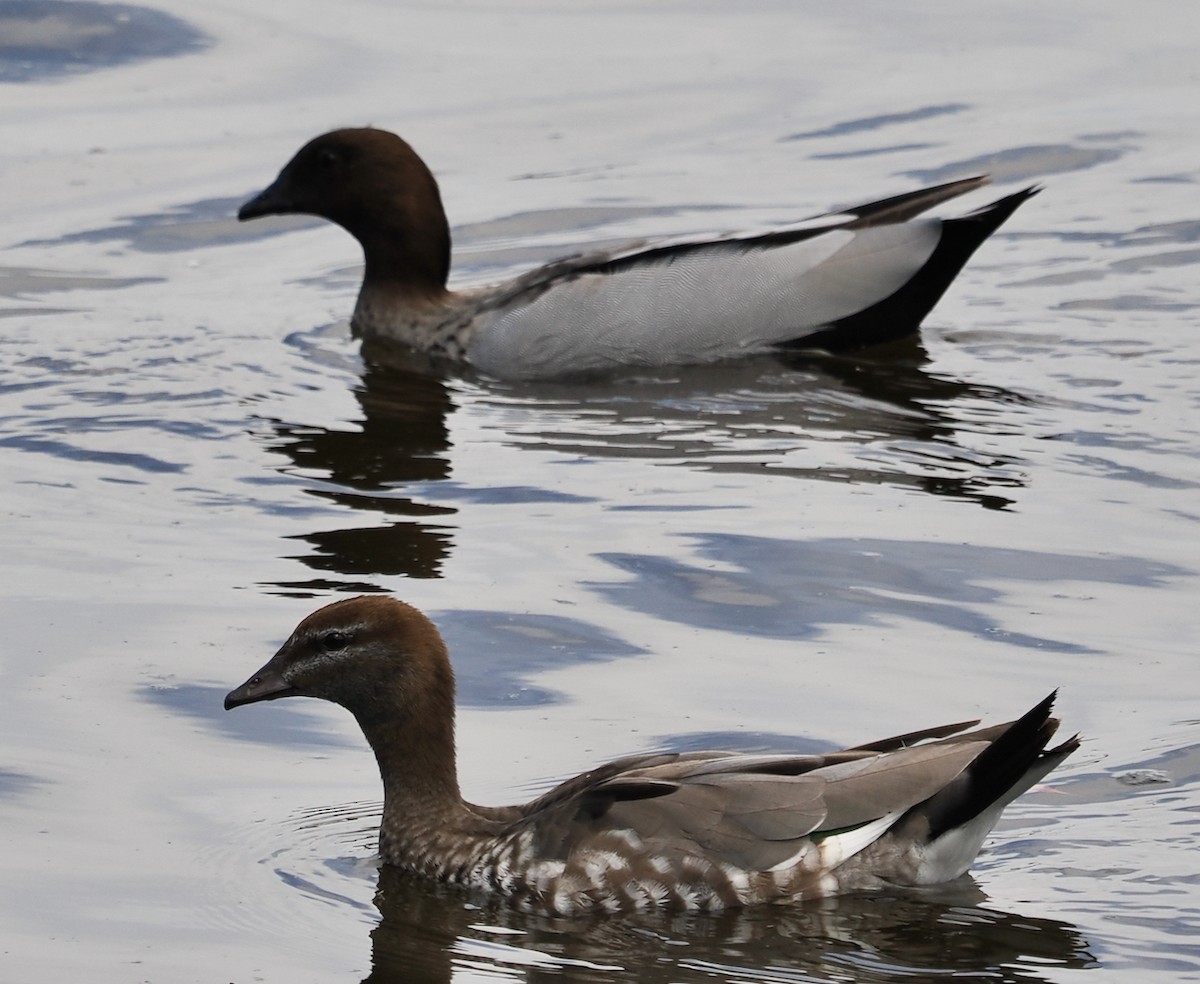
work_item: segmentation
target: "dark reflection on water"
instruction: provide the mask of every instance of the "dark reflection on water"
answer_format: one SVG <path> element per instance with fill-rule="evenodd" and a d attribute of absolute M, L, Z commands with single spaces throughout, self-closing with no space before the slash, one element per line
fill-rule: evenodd
<path fill-rule="evenodd" d="M 224 695 L 235 683 L 220 686 L 196 684 L 152 685 L 138 688 L 137 696 L 173 713 L 200 720 L 234 738 L 263 744 L 296 747 L 350 747 L 350 743 L 326 727 L 324 723 L 304 710 L 304 702 L 296 701 L 285 707 L 277 707 L 257 716 L 226 714 L 223 708 Z M 254 664 L 254 654 L 248 654 L 247 664 Z"/>
<path fill-rule="evenodd" d="M 1001 510 L 1011 501 L 1002 491 L 1024 484 L 1024 462 L 990 450 L 984 454 L 969 447 L 971 439 L 989 427 L 990 407 L 1024 400 L 1016 394 L 926 372 L 927 357 L 918 342 L 909 340 L 858 359 L 787 356 L 572 383 L 507 384 L 469 380 L 460 384 L 478 404 L 504 412 L 503 440 L 519 447 L 596 458 L 645 458 L 714 471 L 763 472 L 836 483 L 893 484 Z M 361 419 L 334 427 L 273 419 L 268 449 L 289 459 L 285 472 L 301 471 L 311 495 L 372 514 L 373 522 L 294 534 L 310 551 L 290 556 L 323 576 L 274 584 L 288 594 L 369 590 L 369 575 L 439 578 L 453 543 L 455 500 L 495 503 L 563 501 L 569 493 L 498 481 L 484 488 L 466 488 L 453 481 L 449 418 L 458 408 L 450 384 L 427 359 L 374 350 L 355 389 Z M 640 501 L 613 508 L 649 508 L 654 504 Z M 972 407 L 970 428 L 957 418 Z"/>
<path fill-rule="evenodd" d="M 111 225 L 64 234 L 53 238 L 25 240 L 20 246 L 51 247 L 76 243 L 99 244 L 119 243 L 132 249 L 147 253 L 169 253 L 261 239 L 299 229 L 320 226 L 322 220 L 304 216 L 287 216 L 271 217 L 260 223 L 240 224 L 236 219 L 237 209 L 250 193 L 249 188 L 246 195 L 233 198 L 214 198 L 181 203 L 167 210 L 123 216 Z"/>
<path fill-rule="evenodd" d="M 1027 402 L 1024 396 L 998 388 L 969 383 L 927 371 L 928 357 L 918 338 L 911 338 L 849 358 L 790 353 L 719 364 L 646 371 L 579 383 L 491 383 L 482 399 L 497 406 L 524 405 L 541 409 L 548 416 L 544 426 L 532 425 L 507 437 L 523 446 L 598 457 L 643 457 L 669 460 L 714 471 L 763 472 L 823 481 L 896 485 L 1000 509 L 1013 501 L 1005 490 L 1025 485 L 1025 462 L 993 451 L 978 451 L 969 445 L 976 434 L 988 432 L 995 405 Z M 969 427 L 962 419 L 968 406 L 974 412 Z M 568 419 L 575 412 L 578 426 Z"/>
<path fill-rule="evenodd" d="M 397 523 L 385 526 L 322 531 L 293 537 L 313 545 L 315 554 L 291 556 L 313 569 L 352 575 L 378 574 L 428 578 L 439 577 L 451 540 L 449 533 L 431 525 L 419 523 Z M 317 589 L 316 583 L 311 582 L 287 582 L 288 587 L 306 586 Z M 340 588 L 356 591 L 360 590 L 359 586 L 338 584 Z"/>
<path fill-rule="evenodd" d="M 211 43 L 208 37 L 178 18 L 153 9 L 125 4 L 96 3 L 77 0 L 7 0 L 0 4 L 0 83 L 28 82 L 52 76 L 94 70 L 150 58 L 173 56 L 197 51 Z"/>
<path fill-rule="evenodd" d="M 782 142 L 817 139 L 869 132 L 912 123 L 922 123 L 940 116 L 957 114 L 971 109 L 970 105 L 961 103 L 948 103 L 920 107 L 916 109 L 842 121 L 828 127 L 792 134 L 781 139 Z"/>
<path fill-rule="evenodd" d="M 447 419 L 455 408 L 446 384 L 434 375 L 414 371 L 382 370 L 368 367 L 354 393 L 362 410 L 362 419 L 337 429 L 271 420 L 275 438 L 267 448 L 288 458 L 292 468 L 320 476 L 320 484 L 309 490 L 312 495 L 355 509 L 402 518 L 383 526 L 377 525 L 308 532 L 293 537 L 316 548 L 313 553 L 293 557 L 314 570 L 350 575 L 377 574 L 438 577 L 451 547 L 451 532 L 438 518 L 455 514 L 454 507 L 434 504 L 403 491 L 406 486 L 446 481 L 451 473 Z M 333 582 L 314 582 L 288 582 L 284 587 L 291 591 L 307 586 L 317 591 Z M 350 583 L 345 589 L 359 591 L 360 584 Z"/>
<path fill-rule="evenodd" d="M 531 982 L 554 980 L 609 982 L 621 978 L 652 982 L 749 980 L 879 982 L 953 977 L 955 981 L 1032 982 L 1047 980 L 1047 970 L 1097 966 L 1080 932 L 1069 923 L 1002 912 L 985 906 L 985 897 L 969 879 L 921 893 L 840 898 L 804 906 L 760 908 L 717 915 L 653 914 L 629 917 L 567 920 L 518 913 L 505 906 L 419 881 L 386 866 L 380 870 L 376 903 L 383 920 L 371 933 L 372 972 L 363 980 L 377 984 L 405 981 L 450 981 L 455 972 L 474 970 Z"/>
<path fill-rule="evenodd" d="M 98 276 L 94 274 L 73 273 L 24 267 L 0 267 L 0 298 L 13 302 L 0 305 L 0 317 L 47 316 L 61 313 L 69 308 L 52 307 L 43 303 L 30 303 L 26 300 L 32 295 L 80 290 L 117 290 L 158 281 L 162 278 L 149 277 L 125 278 Z M 21 361 L 21 365 L 30 367 L 41 366 L 54 370 L 69 370 L 71 365 L 64 360 L 55 360 L 43 355 L 35 355 Z M 27 383 L 12 385 L 6 383 L 0 388 L 0 392 L 9 392 L 32 385 Z M 51 385 L 49 379 L 41 385 Z"/>
<path fill-rule="evenodd" d="M 148 454 L 128 451 L 102 451 L 87 449 L 72 441 L 36 435 L 22 435 L 0 439 L 0 447 L 15 449 L 27 453 L 44 454 L 76 462 L 86 462 L 151 473 L 182 473 L 186 471 L 186 465 L 166 461 Z M 82 433 L 92 430 L 116 429 L 125 425 L 125 421 L 96 415 L 95 417 L 44 421 L 43 426 L 55 432 Z"/>
<path fill-rule="evenodd" d="M 354 392 L 364 415 L 355 430 L 335 430 L 274 422 L 280 440 L 270 448 L 287 455 L 298 467 L 317 470 L 354 492 L 328 495 L 336 501 L 378 509 L 428 514 L 434 511 L 387 495 L 370 496 L 405 483 L 445 480 L 450 473 L 447 417 L 455 407 L 445 383 L 439 378 L 415 372 L 382 371 L 368 367 Z"/>
<path fill-rule="evenodd" d="M 1074 556 L 1027 550 L 897 539 L 788 539 L 720 534 L 691 535 L 699 559 L 692 564 L 675 556 L 618 553 L 598 554 L 631 578 L 618 583 L 592 584 L 593 588 L 621 606 L 686 624 L 771 638 L 794 638 L 817 634 L 823 624 L 885 621 L 896 616 L 925 621 L 1014 645 L 1075 653 L 1093 651 L 1076 643 L 1009 632 L 981 611 L 995 610 L 1004 593 L 990 584 L 1000 581 L 1031 582 L 1091 582 L 1155 587 L 1191 572 L 1165 564 L 1124 556 Z"/>
<path fill-rule="evenodd" d="M 0 797 L 9 798 L 21 795 L 31 790 L 41 784 L 43 780 L 23 772 L 0 768 Z"/>
<path fill-rule="evenodd" d="M 274 584 L 288 594 L 370 590 L 370 575 L 440 578 L 454 539 L 456 501 L 497 503 L 562 501 L 571 494 L 498 480 L 484 488 L 454 482 L 449 420 L 465 399 L 494 418 L 503 440 L 512 446 L 589 458 L 637 458 L 716 472 L 764 473 L 845 484 L 887 484 L 1002 510 L 1012 501 L 1004 492 L 1026 483 L 1027 462 L 996 451 L 993 436 L 1012 426 L 1010 405 L 1029 402 L 1023 395 L 930 373 L 921 344 L 910 339 L 855 359 L 793 355 L 568 383 L 511 384 L 470 378 L 448 382 L 436 366 L 417 356 L 372 351 L 355 392 L 361 418 L 335 427 L 273 419 L 267 449 L 288 459 L 284 472 L 302 474 L 310 495 L 371 514 L 371 522 L 293 534 L 309 551 L 290 555 L 322 576 Z M 811 596 L 829 619 L 847 601 L 859 604 L 866 593 L 914 583 L 929 602 L 889 601 L 876 610 L 905 610 L 943 621 L 953 609 L 944 600 L 983 601 L 996 597 L 957 573 L 926 575 L 924 565 L 1019 578 L 1076 577 L 1131 583 L 1175 573 L 1112 560 L 1084 571 L 1082 561 L 1030 553 L 986 552 L 982 571 L 975 556 L 954 556 L 955 547 L 920 545 L 937 555 L 903 563 L 890 556 L 918 545 L 877 543 L 886 560 L 862 561 L 866 547 L 835 543 L 787 546 L 806 553 L 801 566 L 779 553 L 778 562 L 823 583 Z M 671 612 L 679 598 L 702 602 L 686 618 L 710 625 L 710 598 L 697 598 L 716 582 L 678 560 L 614 556 L 609 561 L 642 577 L 641 588 L 672 595 L 671 605 L 650 607 Z M 758 594 L 770 588 L 752 578 L 756 563 L 729 581 L 738 592 Z M 703 546 L 712 555 L 741 552 L 735 539 Z M 656 508 L 652 498 L 612 504 L 613 509 Z M 1016 640 L 1024 644 L 1071 648 L 1050 639 Z M 840 570 L 842 579 L 876 587 L 837 589 Z M 769 613 L 760 612 L 759 632 L 771 634 Z M 972 622 L 970 631 L 995 632 L 996 626 Z M 780 601 L 769 594 L 760 607 Z M 699 577 L 706 587 L 689 587 Z"/>
<path fill-rule="evenodd" d="M 1083 773 L 1056 780 L 1054 789 L 1057 802 L 1064 804 L 1095 804 L 1107 801 L 1128 802 L 1131 797 L 1159 797 L 1165 802 L 1180 803 L 1182 812 L 1189 814 L 1184 822 L 1190 827 L 1200 827 L 1200 816 L 1186 805 L 1187 799 L 1178 791 L 1200 785 L 1200 743 L 1169 749 L 1158 755 L 1130 763 L 1114 763 L 1103 771 Z M 1187 871 L 1179 871 L 1180 881 L 1200 882 L 1200 875 Z M 1196 727 L 1200 722 L 1188 722 L 1189 726 Z"/>
<path fill-rule="evenodd" d="M 555 692 L 529 683 L 527 678 L 549 669 L 643 655 L 647 650 L 627 643 L 599 627 L 580 620 L 557 616 L 484 611 L 456 610 L 434 617 L 453 657 L 458 688 L 457 701 L 460 706 L 524 706 L 551 703 L 559 698 Z"/>
<path fill-rule="evenodd" d="M 904 173 L 922 183 L 935 183 L 966 174 L 987 173 L 1002 181 L 1041 181 L 1051 175 L 1087 169 L 1120 159 L 1130 148 L 1121 144 L 1120 135 L 1102 135 L 1098 137 L 1081 136 L 1076 143 L 1013 147 L 931 168 L 913 169 Z M 1113 146 L 1102 146 L 1105 142 Z"/>

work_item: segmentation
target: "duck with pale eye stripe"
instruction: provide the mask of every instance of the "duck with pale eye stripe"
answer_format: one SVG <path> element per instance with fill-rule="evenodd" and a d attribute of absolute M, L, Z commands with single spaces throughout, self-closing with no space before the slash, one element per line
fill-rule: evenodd
<path fill-rule="evenodd" d="M 725 752 L 645 753 L 603 764 L 520 806 L 490 807 L 468 803 L 461 797 L 456 772 L 454 677 L 444 643 L 434 625 L 418 610 L 394 599 L 374 595 L 334 602 L 304 619 L 269 663 L 226 697 L 225 708 L 291 696 L 319 697 L 339 704 L 354 714 L 377 758 L 385 793 L 378 845 L 384 862 L 425 876 L 503 895 L 522 907 L 564 915 L 646 909 L 712 910 L 946 881 L 965 873 L 1006 805 L 1045 777 L 1079 746 L 1078 736 L 1048 748 L 1059 722 L 1050 716 L 1053 694 L 1014 722 L 971 731 L 976 721 L 931 728 L 822 755 L 772 755 Z"/>

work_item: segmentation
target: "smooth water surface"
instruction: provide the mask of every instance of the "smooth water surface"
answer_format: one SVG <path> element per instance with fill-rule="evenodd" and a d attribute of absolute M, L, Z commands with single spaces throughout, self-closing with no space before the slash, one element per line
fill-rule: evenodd
<path fill-rule="evenodd" d="M 1200 533 L 1200 155 L 1199 12 L 1189 5 L 895 4 L 348 3 L 91 5 L 0 3 L 0 79 L 6 212 L 0 259 L 0 458 L 3 645 L 0 649 L 0 981 L 136 981 L 1032 981 L 1200 981 L 1200 676 L 1195 649 Z M 460 771 L 465 794 L 481 802 L 517 801 L 607 757 L 656 746 L 818 749 L 973 716 L 1004 720 L 1058 687 L 1064 726 L 1087 740 L 1049 783 L 1013 805 L 968 879 L 926 892 L 700 918 L 661 916 L 578 922 L 535 918 L 380 871 L 372 847 L 379 792 L 374 763 L 351 719 L 334 707 L 298 700 L 223 712 L 221 696 L 261 664 L 303 615 L 328 599 L 390 591 L 434 614 L 451 644 L 460 681 Z M 457 282 L 483 282 L 593 242 L 763 226 L 987 169 L 997 196 L 1034 181 L 1045 186 L 975 258 L 914 341 L 856 359 L 754 361 L 535 386 L 363 361 L 346 325 L 359 279 L 357 247 L 342 231 L 305 219 L 237 225 L 232 214 L 307 138 L 333 126 L 368 122 L 401 131 L 436 170 L 455 228 Z"/>

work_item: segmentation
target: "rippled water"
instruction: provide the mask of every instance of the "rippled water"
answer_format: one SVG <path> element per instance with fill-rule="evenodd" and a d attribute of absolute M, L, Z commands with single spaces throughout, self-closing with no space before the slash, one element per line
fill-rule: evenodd
<path fill-rule="evenodd" d="M 1200 262 L 1195 47 L 1200 18 L 1188 5 L 1095 3 L 1084 13 L 1032 4 L 843 5 L 381 4 L 91 6 L 44 1 L 0 4 L 0 90 L 7 211 L 0 264 L 0 486 L 3 490 L 0 811 L 0 980 L 623 981 L 1200 980 L 1200 671 L 1196 670 Z M 1047 785 L 1011 807 L 968 880 L 928 892 L 727 915 L 576 922 L 536 918 L 397 877 L 372 859 L 379 781 L 353 721 L 335 708 L 299 700 L 223 713 L 220 702 L 314 606 L 347 593 L 384 590 L 431 611 L 449 638 L 460 680 L 460 760 L 465 793 L 482 802 L 515 801 L 604 758 L 651 746 L 816 749 L 971 716 L 1003 719 L 1059 686 L 1061 717 L 1087 741 Z M 371 121 L 403 132 L 438 172 L 454 224 L 459 282 L 502 276 L 590 241 L 759 226 L 986 168 L 1002 192 L 1034 180 L 1047 187 L 983 248 L 915 340 L 859 359 L 777 360 L 644 373 L 579 384 L 517 385 L 363 361 L 344 324 L 358 283 L 356 247 L 342 232 L 305 220 L 237 226 L 232 213 L 306 138 L 333 125 Z"/>

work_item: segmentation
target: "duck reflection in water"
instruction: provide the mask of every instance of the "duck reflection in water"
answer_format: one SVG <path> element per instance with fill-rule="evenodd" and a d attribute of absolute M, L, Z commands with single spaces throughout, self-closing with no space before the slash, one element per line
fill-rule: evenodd
<path fill-rule="evenodd" d="M 517 449 L 605 458 L 641 458 L 716 472 L 762 472 L 837 483 L 900 486 L 998 509 L 1012 502 L 1007 491 L 1024 484 L 1024 463 L 990 449 L 984 454 L 971 448 L 972 438 L 987 427 L 983 413 L 966 422 L 964 408 L 1022 402 L 1017 394 L 931 373 L 920 341 L 906 338 L 877 358 L 778 356 L 715 366 L 684 367 L 657 374 L 592 379 L 585 385 L 557 383 L 497 383 L 464 376 L 452 385 L 420 357 L 366 350 L 369 360 L 354 394 L 362 411 L 359 420 L 334 427 L 274 419 L 268 449 L 289 459 L 284 472 L 298 471 L 311 481 L 310 494 L 348 508 L 396 518 L 389 524 L 302 531 L 293 536 L 314 548 L 294 558 L 323 575 L 438 577 L 454 542 L 456 499 L 470 496 L 484 503 L 520 494 L 525 501 L 548 492 L 493 484 L 481 489 L 455 488 L 452 498 L 438 494 L 439 485 L 453 480 L 450 417 L 468 402 L 497 421 L 498 439 Z M 367 581 L 347 583 L 325 577 L 280 585 L 288 589 L 371 589 Z"/>
<path fill-rule="evenodd" d="M 357 509 L 397 517 L 391 524 L 366 527 L 345 527 L 297 533 L 291 538 L 311 544 L 315 552 L 294 557 L 316 571 L 352 576 L 379 574 L 427 578 L 439 576 L 450 549 L 452 528 L 447 521 L 458 510 L 409 493 L 407 488 L 446 481 L 451 473 L 448 419 L 455 407 L 445 382 L 435 375 L 392 367 L 382 369 L 368 366 L 355 393 L 363 414 L 359 420 L 338 428 L 274 420 L 268 421 L 276 434 L 267 447 L 290 461 L 279 470 L 318 476 L 308 493 L 347 508 L 348 518 Z M 315 579 L 279 585 L 289 590 L 319 590 L 333 586 L 346 590 L 346 582 Z M 372 591 L 369 582 L 349 586 Z"/>
<path fill-rule="evenodd" d="M 566 980 L 609 984 L 631 973 L 647 984 L 724 979 L 773 979 L 772 970 L 784 969 L 789 980 L 853 980 L 862 984 L 950 978 L 959 983 L 1048 982 L 1047 972 L 1098 966 L 1086 942 L 1071 923 L 1005 912 L 986 906 L 986 897 L 969 875 L 948 885 L 890 895 L 828 899 L 794 906 L 736 910 L 712 914 L 637 913 L 614 919 L 570 920 L 522 913 L 503 905 L 490 905 L 384 865 L 380 870 L 375 903 L 382 919 L 371 932 L 372 970 L 363 984 L 394 984 L 401 981 L 448 982 L 465 969 L 487 967 L 494 973 L 511 973 L 528 982 Z"/>
<path fill-rule="evenodd" d="M 1003 388 L 968 382 L 930 370 L 930 358 L 919 338 L 910 337 L 854 355 L 780 354 L 732 363 L 694 366 L 588 380 L 587 386 L 554 382 L 489 382 L 476 398 L 481 404 L 499 407 L 515 418 L 517 408 L 529 408 L 528 420 L 514 421 L 520 447 L 600 458 L 645 458 L 713 472 L 784 475 L 807 480 L 874 486 L 897 486 L 1001 510 L 1012 503 L 1011 490 L 1025 485 L 1026 462 L 995 450 L 1003 422 L 1027 398 Z"/>

